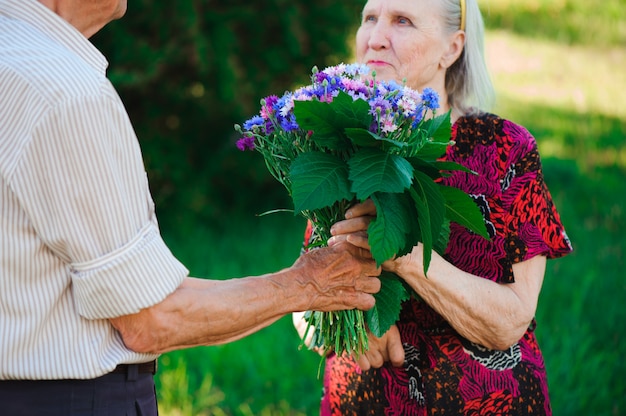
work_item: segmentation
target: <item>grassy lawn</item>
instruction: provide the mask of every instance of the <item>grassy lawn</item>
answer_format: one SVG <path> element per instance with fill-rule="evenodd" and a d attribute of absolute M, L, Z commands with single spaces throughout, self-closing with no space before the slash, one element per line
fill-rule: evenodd
<path fill-rule="evenodd" d="M 623 92 L 626 87 L 626 74 L 621 69 L 626 63 L 626 49 L 581 45 L 575 46 L 524 37 L 501 31 L 490 32 L 487 48 L 494 79 L 500 98 L 496 111 L 527 126 L 537 138 L 543 159 L 546 178 L 576 251 L 566 258 L 550 262 L 539 304 L 537 333 L 545 355 L 555 415 L 597 414 L 602 415 L 619 415 L 626 410 L 624 371 L 624 327 L 620 324 L 626 317 L 621 301 L 626 294 L 626 284 L 622 278 L 625 245 L 623 235 L 626 225 L 624 210 L 626 199 L 626 148 L 624 144 L 626 129 L 626 101 Z"/>
<path fill-rule="evenodd" d="M 623 277 L 626 221 L 626 147 L 623 140 L 626 133 L 626 51 L 623 46 L 626 35 L 626 10 L 622 0 L 607 0 L 601 3 L 535 0 L 526 2 L 496 0 L 480 2 L 488 15 L 488 24 L 508 29 L 488 31 L 487 54 L 499 97 L 496 112 L 525 126 L 536 136 L 543 159 L 545 177 L 576 251 L 569 256 L 549 263 L 538 311 L 538 337 L 545 355 L 555 415 L 617 415 L 626 413 L 626 364 L 625 320 L 626 281 Z M 316 378 L 320 358 L 309 351 L 298 351 L 298 340 L 288 317 L 235 344 L 170 353 L 162 356 L 157 378 L 162 415 L 313 415 L 318 413 L 321 381 Z M 299 252 L 303 221 L 286 214 L 258 218 L 251 215 L 247 218 L 227 218 L 218 227 L 190 225 L 188 230 L 163 230 L 173 252 L 198 276 L 221 278 L 265 273 L 291 264 Z M 598 35 L 584 37 L 581 24 Z"/>

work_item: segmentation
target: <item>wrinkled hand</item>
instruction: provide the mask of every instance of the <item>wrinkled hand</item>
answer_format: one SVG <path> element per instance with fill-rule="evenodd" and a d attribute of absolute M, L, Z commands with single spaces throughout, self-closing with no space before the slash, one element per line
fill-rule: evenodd
<path fill-rule="evenodd" d="M 397 326 L 393 325 L 381 338 L 377 338 L 373 334 L 369 333 L 368 337 L 369 349 L 358 357 L 356 359 L 358 364 L 363 371 L 367 371 L 371 368 L 380 368 L 385 362 L 389 362 L 396 367 L 401 367 L 404 363 L 405 355 L 399 332 Z"/>
<path fill-rule="evenodd" d="M 331 232 L 332 236 L 328 243 L 329 246 L 345 241 L 359 248 L 363 253 L 367 252 L 371 256 L 368 240 L 367 230 L 370 223 L 376 216 L 376 208 L 374 203 L 370 198 L 364 202 L 355 205 L 346 211 L 345 220 L 335 223 L 331 228 Z"/>
<path fill-rule="evenodd" d="M 346 211 L 346 219 L 335 223 L 331 228 L 332 237 L 328 242 L 329 247 L 342 242 L 348 242 L 361 250 L 364 256 L 371 255 L 367 231 L 370 223 L 376 216 L 376 206 L 372 200 L 368 199 L 362 203 L 356 204 Z M 386 260 L 382 265 L 382 270 L 398 273 L 401 265 L 414 261 L 413 255 Z"/>
<path fill-rule="evenodd" d="M 329 311 L 355 309 L 368 310 L 374 306 L 375 301 L 372 295 L 380 290 L 381 284 L 378 278 L 381 270 L 368 255 L 369 251 L 345 242 L 338 242 L 332 246 L 313 250 L 302 255 L 295 263 L 293 268 L 299 271 L 298 283 L 306 289 L 307 293 L 311 291 L 310 303 L 306 306 L 306 310 Z"/>
<path fill-rule="evenodd" d="M 376 218 L 376 206 L 372 200 L 368 199 L 362 203 L 356 204 L 346 211 L 346 219 L 335 223 L 331 228 L 332 237 L 328 242 L 329 247 L 342 242 L 347 242 L 359 248 L 364 254 L 371 257 L 370 246 L 368 240 L 367 230 L 371 221 Z M 389 261 L 382 264 L 382 269 L 386 271 Z"/>

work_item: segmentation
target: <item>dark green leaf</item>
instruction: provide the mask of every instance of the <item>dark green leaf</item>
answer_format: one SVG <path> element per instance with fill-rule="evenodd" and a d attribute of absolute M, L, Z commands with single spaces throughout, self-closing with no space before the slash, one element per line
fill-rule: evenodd
<path fill-rule="evenodd" d="M 350 121 L 345 126 L 368 128 L 372 122 L 373 118 L 370 112 L 370 106 L 368 102 L 362 99 L 353 100 L 352 96 L 341 90 L 329 105 L 335 113 L 339 115 L 343 118 Z"/>
<path fill-rule="evenodd" d="M 450 143 L 451 137 L 451 133 L 450 110 L 448 112 L 425 121 L 423 127 L 427 132 L 428 139 L 423 146 L 417 153 L 420 158 L 428 160 L 435 160 L 443 156 L 447 147 Z"/>
<path fill-rule="evenodd" d="M 437 241 L 434 242 L 433 249 L 438 253 L 442 255 L 444 254 L 448 244 L 450 232 L 450 220 L 446 218 L 442 225 L 440 234 Z"/>
<path fill-rule="evenodd" d="M 295 212 L 317 209 L 332 205 L 333 203 L 344 199 L 350 200 L 354 197 L 350 190 L 350 185 L 348 179 L 348 168 L 345 162 L 335 156 L 321 152 L 304 152 L 297 156 L 292 163 L 290 172 L 292 183 L 292 194 Z"/>
<path fill-rule="evenodd" d="M 450 220 L 455 222 L 482 236 L 487 239 L 489 238 L 482 213 L 472 198 L 464 192 L 456 188 L 440 185 L 440 191 L 446 201 L 446 209 L 447 215 Z"/>
<path fill-rule="evenodd" d="M 405 193 L 382 193 L 378 192 L 370 197 L 376 205 L 377 213 L 376 218 L 371 221 L 368 230 L 368 237 L 373 258 L 376 260 L 378 265 L 391 258 L 399 252 L 402 248 L 406 246 L 406 234 L 410 227 L 410 219 L 415 215 L 406 208 L 410 206 L 406 201 L 409 196 Z"/>
<path fill-rule="evenodd" d="M 428 206 L 423 199 L 414 188 L 411 188 L 409 192 L 413 198 L 416 208 L 418 212 L 417 217 L 420 228 L 420 232 L 419 241 L 421 241 L 423 245 L 423 262 L 424 272 L 426 275 L 431 259 L 431 251 L 433 246 L 431 234 L 429 231 L 431 227 L 430 222 L 430 214 L 428 211 Z"/>
<path fill-rule="evenodd" d="M 449 111 L 444 114 L 435 117 L 427 121 L 428 125 L 427 128 L 428 132 L 428 136 L 436 143 L 449 143 L 451 136 L 451 125 L 450 116 L 451 112 Z"/>
<path fill-rule="evenodd" d="M 404 192 L 404 198 L 400 200 L 404 204 L 404 209 L 407 213 L 406 221 L 408 222 L 408 227 L 406 231 L 406 239 L 405 246 L 401 248 L 397 255 L 399 257 L 411 252 L 416 245 L 421 241 L 421 231 L 420 224 L 418 220 L 418 214 L 416 205 L 413 200 L 411 189 Z"/>
<path fill-rule="evenodd" d="M 351 140 L 354 145 L 362 147 L 371 147 L 380 148 L 382 145 L 381 137 L 371 132 L 365 128 L 346 128 L 345 131 L 347 137 Z"/>
<path fill-rule="evenodd" d="M 363 147 L 370 147 L 381 148 L 385 143 L 390 145 L 390 147 L 403 148 L 409 145 L 407 143 L 394 140 L 375 134 L 364 128 L 346 128 L 345 132 L 347 136 L 355 145 Z"/>
<path fill-rule="evenodd" d="M 402 153 L 409 157 L 415 157 L 418 153 L 429 140 L 427 136 L 427 131 L 422 128 L 413 130 L 407 140 L 406 145 L 407 149 Z"/>
<path fill-rule="evenodd" d="M 422 159 L 429 160 L 434 160 L 438 159 L 444 155 L 446 150 L 448 146 L 448 142 L 444 143 L 432 142 L 429 141 L 424 144 L 424 146 L 418 151 L 416 156 Z"/>
<path fill-rule="evenodd" d="M 407 160 L 400 156 L 373 149 L 362 149 L 353 155 L 348 162 L 350 172 L 349 177 L 352 182 L 352 190 L 357 196 L 358 200 L 365 200 L 376 192 L 380 192 L 401 193 L 411 185 L 413 174 L 413 168 Z"/>
<path fill-rule="evenodd" d="M 412 189 L 416 192 L 412 195 L 418 211 L 418 221 L 420 226 L 422 242 L 424 245 L 424 273 L 428 270 L 432 254 L 431 251 L 435 242 L 437 242 L 441 232 L 441 228 L 444 221 L 446 212 L 445 205 L 445 200 L 439 190 L 439 186 L 427 175 L 419 171 L 415 171 L 415 183 Z"/>
<path fill-rule="evenodd" d="M 399 318 L 402 302 L 409 299 L 410 295 L 402 282 L 398 276 L 387 272 L 383 272 L 380 278 L 382 286 L 380 291 L 375 295 L 376 303 L 373 308 L 365 312 L 366 323 L 370 331 L 377 337 L 381 337 Z"/>
<path fill-rule="evenodd" d="M 314 100 L 312 101 L 295 101 L 293 110 L 298 124 L 303 131 L 313 131 L 311 139 L 323 149 L 344 150 L 349 148 L 349 142 L 344 134 L 345 122 L 345 118 L 339 117 L 329 104 Z"/>
<path fill-rule="evenodd" d="M 424 173 L 429 176 L 433 180 L 438 179 L 442 177 L 440 170 L 437 164 L 437 162 L 416 157 L 406 159 L 412 164 L 415 169 Z"/>
<path fill-rule="evenodd" d="M 475 172 L 468 168 L 458 163 L 450 161 L 437 161 L 432 163 L 438 170 L 453 171 L 460 171 L 468 173 L 475 174 Z"/>

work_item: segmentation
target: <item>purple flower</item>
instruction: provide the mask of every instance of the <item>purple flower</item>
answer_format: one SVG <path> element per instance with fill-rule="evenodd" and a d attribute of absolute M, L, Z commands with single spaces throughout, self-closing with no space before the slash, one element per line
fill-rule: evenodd
<path fill-rule="evenodd" d="M 236 143 L 237 148 L 241 151 L 250 150 L 254 150 L 255 148 L 254 137 L 250 135 L 245 135 L 245 136 L 238 140 Z"/>
<path fill-rule="evenodd" d="M 331 78 L 327 73 L 323 72 L 319 72 L 313 76 L 314 82 L 317 84 L 321 84 L 325 81 L 330 81 L 330 77 Z"/>
<path fill-rule="evenodd" d="M 275 131 L 274 126 L 271 120 L 267 119 L 265 123 L 265 133 L 266 135 L 270 135 Z"/>
<path fill-rule="evenodd" d="M 437 93 L 434 89 L 426 87 L 423 91 L 422 96 L 422 100 L 425 107 L 433 111 L 439 108 L 439 97 Z"/>
<path fill-rule="evenodd" d="M 375 116 L 379 114 L 386 114 L 387 110 L 391 110 L 391 105 L 389 101 L 388 101 L 383 97 L 377 97 L 370 101 L 370 114 Z"/>
<path fill-rule="evenodd" d="M 261 109 L 260 114 L 263 118 L 267 120 L 270 119 L 273 113 L 274 112 L 273 107 L 278 100 L 279 98 L 275 95 L 271 95 L 262 100 L 262 105 Z"/>

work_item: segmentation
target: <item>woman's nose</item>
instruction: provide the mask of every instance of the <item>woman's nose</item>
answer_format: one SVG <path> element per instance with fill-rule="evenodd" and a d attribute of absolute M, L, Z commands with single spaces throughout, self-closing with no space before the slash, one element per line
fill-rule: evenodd
<path fill-rule="evenodd" d="M 378 22 L 372 29 L 370 32 L 370 38 L 369 36 L 368 46 L 372 49 L 376 50 L 389 48 L 390 44 L 389 32 L 388 28 L 382 23 Z"/>

